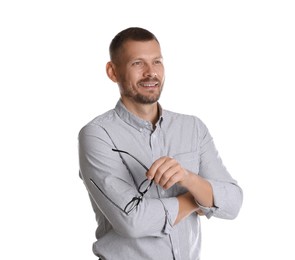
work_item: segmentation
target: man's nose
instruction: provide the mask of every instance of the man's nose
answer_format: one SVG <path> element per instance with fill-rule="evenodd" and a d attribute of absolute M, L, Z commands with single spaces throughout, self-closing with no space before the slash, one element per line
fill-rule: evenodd
<path fill-rule="evenodd" d="M 144 73 L 144 77 L 153 78 L 157 76 L 157 74 L 155 70 L 152 65 L 150 65 L 146 64 L 146 67 Z"/>

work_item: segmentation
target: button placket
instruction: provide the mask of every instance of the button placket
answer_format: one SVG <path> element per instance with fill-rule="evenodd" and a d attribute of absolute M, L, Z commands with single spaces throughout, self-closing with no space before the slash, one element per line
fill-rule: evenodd
<path fill-rule="evenodd" d="M 150 143 L 153 156 L 153 161 L 157 160 L 161 155 L 160 152 L 161 149 L 160 148 L 158 139 L 158 135 L 155 130 L 151 135 L 150 138 Z"/>

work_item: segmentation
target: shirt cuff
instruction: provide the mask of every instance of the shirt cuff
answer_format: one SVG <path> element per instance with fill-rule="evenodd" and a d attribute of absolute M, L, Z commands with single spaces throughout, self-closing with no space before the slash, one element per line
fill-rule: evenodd
<path fill-rule="evenodd" d="M 203 206 L 200 204 L 195 200 L 196 203 L 201 210 L 208 219 L 210 219 L 214 214 L 214 213 L 218 208 L 214 206 L 212 207 L 207 207 Z"/>
<path fill-rule="evenodd" d="M 159 198 L 159 201 L 162 203 L 164 211 L 165 211 L 165 223 L 162 232 L 165 234 L 170 234 L 173 228 L 173 225 L 177 217 L 178 213 L 179 204 L 177 198 L 173 197 L 174 198 Z"/>
<path fill-rule="evenodd" d="M 216 203 L 216 199 L 215 192 L 217 188 L 214 182 L 213 182 L 209 180 L 207 181 L 209 181 L 211 185 L 213 190 L 214 206 L 210 207 L 206 207 L 200 204 L 199 202 L 195 200 L 196 203 L 200 209 L 208 219 L 210 219 L 218 209 L 219 208 Z"/>

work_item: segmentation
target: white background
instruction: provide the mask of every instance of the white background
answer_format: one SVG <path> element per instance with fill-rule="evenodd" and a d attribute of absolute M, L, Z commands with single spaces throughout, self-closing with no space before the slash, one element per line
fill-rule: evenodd
<path fill-rule="evenodd" d="M 117 86 L 108 79 L 105 73 L 105 65 L 108 60 L 108 45 L 115 34 L 129 26 L 145 27 L 155 33 L 161 43 L 166 67 L 166 81 L 161 103 L 164 108 L 174 111 L 198 116 L 207 124 L 225 164 L 244 191 L 244 203 L 239 216 L 233 221 L 203 218 L 203 260 L 225 259 L 229 260 L 270 259 L 295 259 L 294 246 L 294 185 L 295 165 L 294 153 L 295 141 L 294 106 L 295 36 L 295 10 L 293 1 L 280 0 L 216 1 L 141 1 L 137 0 L 97 1 L 54 0 L 48 1 L 6 1 L 0 3 L 0 83 L 1 87 L 0 106 L 1 137 L 0 150 L 1 169 L 0 190 L 1 209 L 0 220 L 0 259 L 96 259 L 91 252 L 91 245 L 94 240 L 95 220 L 86 191 L 78 175 L 77 136 L 81 127 L 96 116 L 114 107 L 119 97 Z"/>

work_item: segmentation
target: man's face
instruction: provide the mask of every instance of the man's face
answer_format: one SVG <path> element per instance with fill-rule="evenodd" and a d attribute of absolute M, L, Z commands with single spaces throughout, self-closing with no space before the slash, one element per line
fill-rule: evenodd
<path fill-rule="evenodd" d="M 115 67 L 117 82 L 120 88 L 122 99 L 127 99 L 132 102 L 143 104 L 151 104 L 158 101 L 164 84 L 164 69 L 160 46 L 156 40 L 149 41 L 129 41 L 124 44 Z"/>

